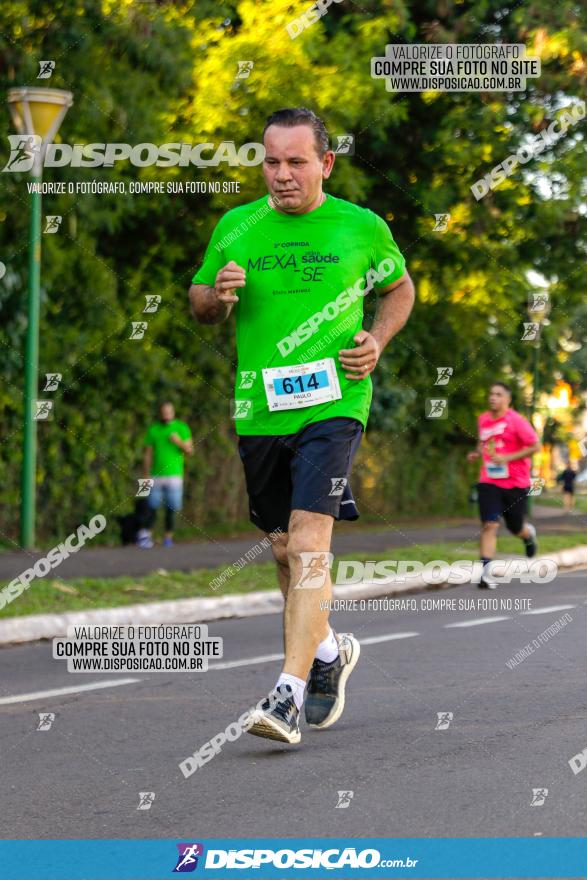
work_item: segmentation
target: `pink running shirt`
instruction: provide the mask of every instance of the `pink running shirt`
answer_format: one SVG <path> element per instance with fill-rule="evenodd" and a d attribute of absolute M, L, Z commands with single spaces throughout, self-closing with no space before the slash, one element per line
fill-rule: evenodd
<path fill-rule="evenodd" d="M 478 425 L 479 437 L 482 444 L 482 453 L 483 463 L 481 469 L 479 481 L 483 483 L 490 483 L 504 488 L 529 487 L 531 483 L 531 456 L 506 463 L 510 474 L 504 478 L 496 478 L 488 475 L 485 464 L 491 460 L 490 450 L 494 444 L 495 453 L 507 455 L 516 452 L 525 447 L 535 444 L 538 440 L 538 436 L 529 421 L 513 409 L 508 409 L 503 416 L 496 418 L 488 411 L 481 414 L 478 419 Z"/>

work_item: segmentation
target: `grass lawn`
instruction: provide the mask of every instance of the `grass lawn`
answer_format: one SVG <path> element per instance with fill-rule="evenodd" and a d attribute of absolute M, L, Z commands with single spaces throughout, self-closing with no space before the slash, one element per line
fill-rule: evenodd
<path fill-rule="evenodd" d="M 196 570 L 188 573 L 163 571 L 142 577 L 82 578 L 64 581 L 53 578 L 35 579 L 30 588 L 0 611 L 0 619 L 31 614 L 52 613 L 129 605 L 139 603 L 195 597 L 211 597 L 277 588 L 274 565 L 269 563 L 247 565 L 226 579 L 217 590 L 210 586 L 212 580 L 227 571 L 226 567 Z M 424 564 L 433 560 L 453 561 L 479 558 L 476 542 L 471 541 L 464 545 L 457 542 L 437 543 L 404 548 L 394 548 L 380 554 L 356 554 L 337 557 L 336 562 L 344 559 L 369 560 L 407 560 L 415 558 Z M 551 552 L 585 543 L 584 531 L 562 535 L 546 535 L 540 539 L 540 554 Z M 499 538 L 498 551 L 504 554 L 520 554 L 520 541 L 511 537 Z"/>

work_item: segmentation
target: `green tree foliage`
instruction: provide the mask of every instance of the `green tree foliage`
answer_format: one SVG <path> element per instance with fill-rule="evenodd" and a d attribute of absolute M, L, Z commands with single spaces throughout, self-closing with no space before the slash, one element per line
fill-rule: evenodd
<path fill-rule="evenodd" d="M 586 79 L 584 10 L 577 2 L 456 0 L 366 0 L 333 4 L 321 20 L 292 41 L 284 27 L 309 4 L 282 0 L 242 0 L 234 3 L 109 0 L 17 0 L 5 8 L 0 36 L 0 77 L 4 88 L 37 82 L 38 60 L 56 60 L 51 86 L 73 90 L 75 101 L 59 133 L 66 143 L 257 142 L 266 116 L 279 107 L 306 105 L 323 117 L 332 133 L 354 133 L 356 156 L 338 158 L 328 191 L 376 210 L 389 221 L 417 286 L 418 298 L 410 323 L 385 352 L 376 374 L 372 424 L 357 472 L 362 507 L 387 523 L 399 511 L 459 510 L 472 474 L 462 462 L 491 379 L 509 377 L 519 390 L 518 404 L 527 404 L 534 350 L 521 340 L 532 269 L 549 285 L 552 307 L 541 350 L 541 385 L 547 388 L 559 373 L 584 389 L 584 288 L 586 155 L 581 124 L 478 202 L 469 187 L 582 96 Z M 202 538 L 210 524 L 241 519 L 247 510 L 228 412 L 236 356 L 232 324 L 200 328 L 188 315 L 186 291 L 217 218 L 235 205 L 258 197 L 265 191 L 260 167 L 156 168 L 121 163 L 114 169 L 47 169 L 45 180 L 234 180 L 240 184 L 240 194 L 45 196 L 43 213 L 64 216 L 59 234 L 43 236 L 40 372 L 62 372 L 53 421 L 39 426 L 39 524 L 42 537 L 60 536 L 99 510 L 113 516 L 130 508 L 140 465 L 140 440 L 158 400 L 170 397 L 194 430 L 196 453 L 189 465 L 189 493 L 185 516 Z M 391 94 L 370 73 L 370 57 L 383 55 L 386 42 L 521 42 L 542 59 L 542 74 L 523 93 Z M 0 193 L 1 257 L 8 269 L 0 284 L 0 343 L 3 356 L 0 538 L 16 539 L 20 468 L 28 206 L 25 174 L 3 174 Z M 432 422 L 424 417 L 425 397 L 449 397 L 449 418 Z M 131 321 L 146 319 L 150 322 L 144 340 L 129 340 Z M 434 385 L 438 366 L 453 366 L 453 377 L 445 389 Z M 162 297 L 157 314 L 143 315 L 146 295 Z M 447 232 L 434 232 L 435 214 L 451 214 Z M 249 78 L 236 78 L 240 59 L 255 62 Z M 12 129 L 5 109 L 4 135 Z"/>

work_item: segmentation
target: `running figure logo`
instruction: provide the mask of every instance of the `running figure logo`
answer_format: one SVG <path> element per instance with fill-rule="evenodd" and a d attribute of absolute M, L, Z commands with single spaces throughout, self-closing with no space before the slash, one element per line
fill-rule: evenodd
<path fill-rule="evenodd" d="M 55 61 L 49 60 L 45 61 L 39 61 L 39 67 L 40 69 L 37 78 L 50 78 L 55 68 Z"/>
<path fill-rule="evenodd" d="M 138 490 L 135 497 L 148 497 L 154 484 L 154 479 L 138 479 Z"/>
<path fill-rule="evenodd" d="M 342 495 L 347 484 L 347 478 L 343 477 L 339 477 L 335 478 L 331 478 L 332 486 L 328 496 L 342 496 Z"/>
<path fill-rule="evenodd" d="M 53 401 L 37 400 L 34 402 L 35 408 L 33 415 L 33 420 L 50 420 L 53 406 Z"/>
<path fill-rule="evenodd" d="M 58 373 L 47 373 L 46 376 L 46 384 L 42 391 L 53 391 L 58 389 L 60 383 L 62 378 L 62 374 Z"/>
<path fill-rule="evenodd" d="M 542 478 L 536 478 L 532 480 L 531 485 L 528 491 L 528 496 L 537 496 L 541 494 L 543 489 L 545 485 L 545 480 Z"/>
<path fill-rule="evenodd" d="M 46 223 L 45 229 L 43 231 L 44 235 L 45 234 L 49 233 L 54 234 L 59 230 L 62 220 L 62 215 L 46 215 L 45 219 Z"/>
<path fill-rule="evenodd" d="M 334 136 L 333 152 L 338 155 L 354 155 L 355 149 L 354 135 L 350 134 L 343 134 Z"/>
<path fill-rule="evenodd" d="M 523 322 L 524 331 L 520 341 L 535 341 L 538 337 L 539 332 L 540 328 L 540 323 L 536 322 Z"/>
<path fill-rule="evenodd" d="M 437 712 L 437 722 L 435 730 L 444 730 L 449 728 L 450 724 L 453 719 L 453 712 Z"/>
<path fill-rule="evenodd" d="M 352 642 L 350 637 L 352 633 L 350 634 L 340 634 L 339 641 L 339 648 L 340 652 L 348 652 L 352 646 Z"/>
<path fill-rule="evenodd" d="M 181 843 L 176 845 L 179 852 L 177 864 L 173 870 L 174 873 L 189 872 L 193 872 L 196 868 L 198 864 L 198 858 L 203 856 L 203 845 L 199 843 Z"/>
<path fill-rule="evenodd" d="M 143 308 L 143 313 L 152 313 L 156 312 L 161 301 L 161 295 L 145 295 L 146 304 L 144 310 Z"/>
<path fill-rule="evenodd" d="M 253 387 L 253 384 L 257 374 L 256 371 L 240 371 L 240 378 L 239 389 L 249 389 Z"/>
<path fill-rule="evenodd" d="M 303 551 L 299 553 L 302 563 L 302 572 L 295 589 L 319 589 L 323 587 L 326 581 L 327 572 L 332 565 L 334 555 L 330 552 L 321 551 L 315 552 Z"/>
<path fill-rule="evenodd" d="M 446 419 L 448 414 L 447 406 L 448 400 L 446 399 L 426 399 L 426 418 L 435 419 Z"/>
<path fill-rule="evenodd" d="M 129 339 L 142 339 L 148 326 L 148 322 L 143 321 L 141 322 L 131 322 L 132 326 L 131 334 Z"/>
<path fill-rule="evenodd" d="M 254 65 L 254 61 L 237 61 L 238 67 L 238 71 L 236 77 L 238 79 L 245 79 L 249 77 Z"/>
<path fill-rule="evenodd" d="M 434 384 L 437 385 L 447 385 L 450 379 L 453 374 L 453 367 L 437 367 L 437 378 Z"/>
<path fill-rule="evenodd" d="M 533 788 L 533 794 L 530 806 L 543 806 L 548 795 L 548 788 Z"/>
<path fill-rule="evenodd" d="M 251 419 L 253 414 L 252 405 L 252 400 L 235 400 L 231 401 L 232 413 L 232 418 L 236 420 Z"/>
<path fill-rule="evenodd" d="M 449 214 L 435 214 L 435 224 L 433 228 L 433 232 L 445 232 L 448 228 L 449 224 L 451 215 Z"/>
<path fill-rule="evenodd" d="M 39 713 L 39 723 L 36 729 L 38 731 L 43 731 L 50 730 L 53 722 L 55 719 L 55 713 Z"/>
<path fill-rule="evenodd" d="M 154 802 L 155 796 L 155 792 L 139 792 L 139 796 L 140 798 L 138 807 L 137 805 L 137 810 L 149 810 Z"/>
<path fill-rule="evenodd" d="M 549 299 L 549 293 L 534 293 L 529 295 L 529 302 L 528 307 L 530 312 L 540 312 L 544 310 L 548 307 Z"/>
<path fill-rule="evenodd" d="M 40 153 L 42 142 L 41 136 L 36 135 L 32 136 L 10 135 L 8 137 L 11 150 L 11 155 L 2 171 L 19 172 L 30 171 L 33 167 L 35 155 Z"/>
<path fill-rule="evenodd" d="M 338 791 L 338 801 L 335 808 L 348 808 L 350 804 L 351 800 L 354 796 L 354 791 L 350 790 L 351 791 Z"/>

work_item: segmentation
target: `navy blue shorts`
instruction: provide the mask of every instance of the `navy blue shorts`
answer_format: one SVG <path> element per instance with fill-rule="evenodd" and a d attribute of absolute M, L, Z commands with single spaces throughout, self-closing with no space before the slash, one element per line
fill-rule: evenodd
<path fill-rule="evenodd" d="M 517 534 L 522 530 L 527 509 L 527 500 L 529 488 L 502 488 L 492 483 L 478 483 L 478 498 L 481 522 L 498 522 L 502 516 L 510 533 Z"/>
<path fill-rule="evenodd" d="M 363 436 L 363 425 L 354 418 L 336 417 L 310 424 L 296 434 L 280 436 L 239 436 L 238 441 L 239 453 L 243 462 L 248 495 L 250 520 L 263 531 L 270 532 L 278 528 L 284 532 L 288 531 L 291 510 L 297 509 L 330 515 L 337 520 L 356 520 L 359 516 L 350 488 L 349 479 L 353 460 Z"/>

